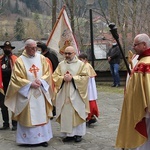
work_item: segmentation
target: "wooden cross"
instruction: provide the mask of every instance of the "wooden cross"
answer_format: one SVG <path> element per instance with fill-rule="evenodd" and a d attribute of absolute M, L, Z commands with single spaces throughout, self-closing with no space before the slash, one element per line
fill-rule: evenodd
<path fill-rule="evenodd" d="M 31 68 L 30 67 L 29 71 L 34 74 L 34 77 L 37 78 L 37 73 L 39 70 L 40 69 L 33 64 Z"/>

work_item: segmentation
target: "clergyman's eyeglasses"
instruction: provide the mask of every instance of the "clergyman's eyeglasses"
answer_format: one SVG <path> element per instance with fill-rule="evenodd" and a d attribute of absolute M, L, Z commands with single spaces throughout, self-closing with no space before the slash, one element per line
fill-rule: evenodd
<path fill-rule="evenodd" d="M 70 52 L 66 52 L 63 54 L 68 55 L 74 54 Z"/>
<path fill-rule="evenodd" d="M 36 49 L 37 51 L 37 47 L 30 47 L 28 46 L 29 49 L 35 50 Z"/>
<path fill-rule="evenodd" d="M 135 47 L 144 42 L 141 42 L 133 44 L 133 47 Z"/>

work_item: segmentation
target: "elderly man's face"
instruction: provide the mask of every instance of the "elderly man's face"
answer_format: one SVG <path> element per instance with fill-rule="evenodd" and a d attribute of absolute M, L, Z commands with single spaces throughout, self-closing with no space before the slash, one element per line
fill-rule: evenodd
<path fill-rule="evenodd" d="M 26 53 L 30 56 L 35 56 L 35 54 L 37 50 L 37 44 L 36 43 L 32 43 L 30 44 L 25 47 L 26 51 Z"/>
<path fill-rule="evenodd" d="M 133 49 L 135 50 L 136 54 L 140 55 L 143 51 L 147 49 L 146 47 L 146 43 L 145 42 L 141 42 L 137 40 L 139 39 L 135 39 L 133 45 Z"/>
<path fill-rule="evenodd" d="M 74 48 L 70 46 L 66 48 L 65 51 L 64 55 L 65 55 L 66 60 L 70 61 L 74 58 L 75 54 Z"/>

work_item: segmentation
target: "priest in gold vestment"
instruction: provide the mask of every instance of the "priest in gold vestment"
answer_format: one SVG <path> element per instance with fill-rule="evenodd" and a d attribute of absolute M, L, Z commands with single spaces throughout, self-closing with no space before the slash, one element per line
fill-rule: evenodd
<path fill-rule="evenodd" d="M 78 142 L 82 141 L 82 136 L 85 135 L 86 131 L 86 118 L 89 112 L 89 106 L 87 89 L 88 85 L 88 79 L 89 79 L 87 71 L 83 62 L 78 59 L 72 46 L 68 46 L 65 50 L 64 54 L 65 56 L 65 60 L 59 63 L 59 64 L 52 76 L 57 90 L 56 99 L 56 121 L 60 123 L 60 128 L 62 136 L 64 136 L 63 142 L 73 141 Z"/>
<path fill-rule="evenodd" d="M 14 114 L 14 119 L 18 121 L 17 127 L 16 140 L 17 144 L 38 144 L 41 146 L 48 147 L 48 141 L 53 137 L 52 132 L 50 120 L 49 118 L 52 117 L 52 112 L 51 91 L 51 85 L 50 80 L 51 76 L 49 64 L 48 64 L 46 59 L 43 55 L 36 53 L 37 48 L 36 41 L 32 40 L 33 39 L 28 39 L 25 44 L 25 49 L 22 55 L 17 59 L 13 69 L 12 74 L 7 93 L 6 94 L 5 104 Z"/>
<path fill-rule="evenodd" d="M 133 47 L 137 55 L 138 54 L 139 55 L 137 63 L 133 69 L 129 78 L 128 81 L 124 97 L 124 101 L 123 104 L 121 117 L 118 132 L 116 143 L 116 147 L 124 149 L 127 148 L 136 148 L 133 150 L 149 150 L 150 148 L 150 39 L 148 35 L 144 34 L 139 34 L 134 38 L 134 42 Z"/>

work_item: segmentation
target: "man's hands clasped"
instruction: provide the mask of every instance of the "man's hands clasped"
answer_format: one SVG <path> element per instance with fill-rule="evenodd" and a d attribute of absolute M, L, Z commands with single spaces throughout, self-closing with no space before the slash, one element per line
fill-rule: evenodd
<path fill-rule="evenodd" d="M 35 80 L 31 83 L 31 87 L 36 89 L 40 87 L 41 85 L 41 81 L 38 79 Z"/>
<path fill-rule="evenodd" d="M 72 80 L 72 76 L 69 72 L 65 72 L 67 73 L 64 75 L 64 81 L 69 82 Z"/>

